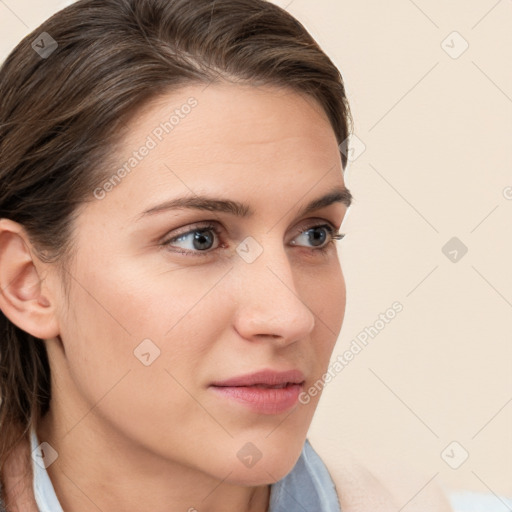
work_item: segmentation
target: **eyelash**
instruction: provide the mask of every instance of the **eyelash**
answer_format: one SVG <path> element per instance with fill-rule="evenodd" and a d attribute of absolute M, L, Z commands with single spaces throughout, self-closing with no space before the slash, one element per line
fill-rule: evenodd
<path fill-rule="evenodd" d="M 179 238 L 181 238 L 196 232 L 213 231 L 218 238 L 221 238 L 221 231 L 216 224 L 208 223 L 204 225 L 198 225 L 191 229 L 175 236 L 160 243 L 161 248 L 184 255 L 197 256 L 207 255 L 222 247 L 222 240 L 216 248 L 203 251 L 193 251 L 176 248 L 170 250 L 171 243 L 175 242 Z M 324 228 L 328 231 L 330 240 L 322 246 L 315 248 L 310 248 L 312 253 L 318 252 L 316 253 L 324 254 L 329 250 L 330 244 L 334 244 L 336 240 L 342 240 L 346 235 L 338 231 L 330 224 L 323 223 L 323 224 L 314 225 L 307 227 L 299 232 L 297 236 L 310 230 Z M 297 247 L 302 247 L 303 249 L 307 249 L 307 247 L 297 245 Z"/>

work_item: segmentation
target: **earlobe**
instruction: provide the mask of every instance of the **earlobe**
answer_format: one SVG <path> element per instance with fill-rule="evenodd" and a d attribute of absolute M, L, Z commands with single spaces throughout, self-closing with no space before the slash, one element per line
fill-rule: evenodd
<path fill-rule="evenodd" d="M 14 221 L 7 219 L 0 219 L 0 308 L 5 316 L 13 323 L 24 331 L 38 338 L 43 339 L 53 338 L 59 334 L 59 328 L 52 301 L 41 275 L 44 270 L 44 264 L 34 256 L 34 251 L 31 251 L 31 244 L 22 226 Z"/>

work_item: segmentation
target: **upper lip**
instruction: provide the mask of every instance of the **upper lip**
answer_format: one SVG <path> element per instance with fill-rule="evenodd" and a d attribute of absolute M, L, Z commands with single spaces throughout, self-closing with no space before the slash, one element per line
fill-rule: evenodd
<path fill-rule="evenodd" d="M 303 383 L 305 379 L 304 375 L 301 371 L 296 369 L 285 371 L 278 371 L 267 369 L 252 373 L 235 377 L 226 380 L 214 382 L 210 385 L 215 386 L 233 387 L 240 386 L 249 386 L 261 384 L 272 386 L 291 383 L 294 384 L 299 384 Z"/>

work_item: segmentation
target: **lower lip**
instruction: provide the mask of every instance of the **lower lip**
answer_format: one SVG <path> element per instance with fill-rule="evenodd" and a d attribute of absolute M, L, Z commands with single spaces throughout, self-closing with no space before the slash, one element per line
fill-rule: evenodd
<path fill-rule="evenodd" d="M 266 388 L 251 386 L 239 386 L 235 387 L 211 386 L 213 390 L 227 398 L 232 399 L 245 405 L 255 412 L 269 415 L 282 413 L 290 409 L 297 403 L 299 395 L 302 390 L 302 384 L 291 384 L 283 388 Z"/>

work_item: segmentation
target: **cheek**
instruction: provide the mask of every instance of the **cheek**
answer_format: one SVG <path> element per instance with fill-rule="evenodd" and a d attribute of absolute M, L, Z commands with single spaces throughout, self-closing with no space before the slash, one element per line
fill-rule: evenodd
<path fill-rule="evenodd" d="M 346 286 L 343 274 L 341 268 L 338 267 L 332 277 L 332 287 L 329 292 L 329 296 L 324 299 L 328 304 L 329 309 L 326 313 L 329 322 L 328 324 L 333 332 L 338 336 L 341 330 L 344 319 L 346 306 Z M 336 340 L 334 340 L 331 348 L 333 348 Z"/>
<path fill-rule="evenodd" d="M 319 353 L 321 361 L 326 365 L 335 345 L 343 323 L 346 305 L 346 286 L 343 274 L 339 263 L 335 261 L 335 264 L 330 266 L 326 271 L 320 274 L 316 280 L 311 280 L 309 277 L 303 288 L 307 291 L 303 298 L 304 301 L 315 315 L 315 331 L 316 333 L 314 346 Z"/>
<path fill-rule="evenodd" d="M 221 270 L 207 273 L 187 270 L 148 275 L 133 273 L 127 268 L 103 273 L 92 273 L 82 276 L 81 281 L 87 283 L 87 290 L 78 285 L 72 292 L 69 318 L 61 330 L 71 380 L 78 392 L 84 411 L 76 411 L 79 418 L 94 406 L 94 414 L 99 416 L 133 439 L 143 443 L 148 431 L 154 432 L 154 441 L 173 432 L 176 439 L 181 439 L 186 431 L 191 435 L 200 435 L 195 431 L 203 429 L 206 437 L 210 428 L 216 428 L 205 420 L 205 412 L 191 397 L 188 390 L 193 393 L 202 385 L 206 374 L 205 361 L 229 323 L 230 307 L 228 300 L 215 286 L 225 272 Z"/>
<path fill-rule="evenodd" d="M 218 272 L 184 269 L 169 272 L 150 270 L 143 272 L 138 268 L 127 267 L 107 270 L 104 274 L 92 273 L 82 276 L 82 281 L 87 283 L 87 288 L 77 287 L 72 298 L 72 314 L 68 327 L 71 331 L 65 337 L 73 340 L 70 355 L 75 360 L 89 361 L 93 367 L 114 368 L 131 368 L 135 362 L 142 366 L 179 367 L 179 371 L 192 368 L 210 348 L 216 333 L 227 322 L 226 317 L 229 313 L 229 305 L 215 289 L 223 272 Z"/>

